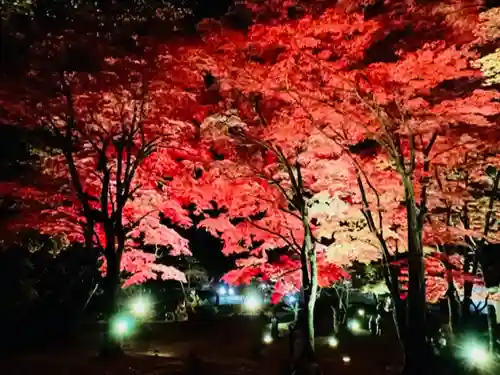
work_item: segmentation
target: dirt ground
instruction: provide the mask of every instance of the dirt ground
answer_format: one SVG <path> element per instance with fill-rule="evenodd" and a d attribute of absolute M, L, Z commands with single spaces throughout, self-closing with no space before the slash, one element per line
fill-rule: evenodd
<path fill-rule="evenodd" d="M 75 339 L 58 347 L 17 355 L 1 360 L 0 367 L 0 375 L 33 375 L 40 374 L 63 375 L 152 375 L 185 374 L 187 358 L 191 353 L 200 359 L 201 364 L 198 372 L 205 375 L 214 374 L 220 375 L 229 374 L 248 375 L 267 374 L 278 375 L 288 356 L 288 341 L 286 337 L 264 346 L 260 356 L 256 357 L 250 348 L 261 334 L 256 322 L 249 319 L 236 319 L 219 322 L 198 322 L 146 324 L 140 327 L 136 335 L 123 342 L 127 357 L 105 362 L 96 358 L 97 349 L 101 328 L 97 326 L 82 327 Z M 317 353 L 321 366 L 325 373 L 333 373 L 337 375 L 362 374 L 376 375 L 397 373 L 400 356 L 392 340 L 376 339 L 361 336 L 341 339 L 338 348 L 332 348 L 327 345 L 327 338 L 317 338 Z M 346 356 L 351 360 L 346 364 Z"/>

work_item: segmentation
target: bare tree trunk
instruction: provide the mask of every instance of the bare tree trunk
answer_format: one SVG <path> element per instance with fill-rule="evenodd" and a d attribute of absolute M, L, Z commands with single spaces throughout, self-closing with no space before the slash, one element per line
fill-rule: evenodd
<path fill-rule="evenodd" d="M 304 243 L 305 249 L 308 253 L 308 257 L 310 269 L 310 292 L 308 293 L 307 308 L 307 326 L 308 346 L 307 350 L 310 352 L 312 359 L 314 357 L 315 345 L 315 337 L 314 316 L 315 306 L 317 298 L 318 288 L 318 280 L 317 261 L 315 249 L 309 225 L 307 221 Z"/>
<path fill-rule="evenodd" d="M 106 253 L 106 276 L 104 280 L 104 295 L 106 303 L 105 310 L 105 315 L 106 323 L 101 344 L 100 352 L 100 356 L 106 358 L 119 356 L 123 353 L 120 340 L 116 336 L 113 331 L 113 320 L 119 310 L 118 301 L 120 286 L 120 260 L 114 251 Z"/>
<path fill-rule="evenodd" d="M 454 285 L 452 277 L 450 272 L 448 272 L 448 289 L 446 295 L 447 295 L 448 319 L 447 326 L 448 324 L 448 335 L 447 339 L 448 339 L 454 342 L 454 338 L 456 333 L 456 328 L 459 322 L 460 311 L 459 306 L 459 302 L 457 298 L 456 289 Z"/>
<path fill-rule="evenodd" d="M 466 329 L 466 328 L 470 322 L 471 314 L 472 299 L 473 283 L 467 279 L 464 283 L 464 294 L 461 306 L 461 323 L 462 329 Z M 464 263 L 464 271 L 470 273 L 474 276 L 477 272 L 478 266 L 478 262 L 477 255 L 478 249 L 474 249 L 473 259 L 472 262 L 466 260 Z"/>
<path fill-rule="evenodd" d="M 493 353 L 495 350 L 496 346 L 497 334 L 496 336 L 497 325 L 496 310 L 494 306 L 488 304 L 487 309 L 488 333 L 489 335 L 489 351 Z"/>
<path fill-rule="evenodd" d="M 426 297 L 424 261 L 422 243 L 422 232 L 421 223 L 419 219 L 420 213 L 417 208 L 412 182 L 406 175 L 403 179 L 405 188 L 405 192 L 408 226 L 408 269 L 409 273 L 407 307 L 407 328 L 405 344 L 405 374 L 422 374 L 427 372 L 430 356 L 430 350 L 426 340 Z"/>
<path fill-rule="evenodd" d="M 339 314 L 336 307 L 333 305 L 331 305 L 332 313 L 332 331 L 336 336 L 339 332 L 339 321 L 338 316 Z"/>
<path fill-rule="evenodd" d="M 312 234 L 309 227 L 307 214 L 303 212 L 303 218 L 305 234 L 304 243 L 301 252 L 302 280 L 303 284 L 301 303 L 301 307 L 297 321 L 295 336 L 294 354 L 293 361 L 298 373 L 309 373 L 314 366 L 315 360 L 315 338 L 314 315 L 318 289 L 317 270 L 317 262 L 314 244 Z"/>

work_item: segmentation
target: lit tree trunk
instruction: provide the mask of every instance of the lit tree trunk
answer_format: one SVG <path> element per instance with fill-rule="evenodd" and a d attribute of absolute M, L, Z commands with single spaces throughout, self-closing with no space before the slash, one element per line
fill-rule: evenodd
<path fill-rule="evenodd" d="M 318 289 L 318 278 L 317 263 L 315 243 L 309 222 L 309 218 L 307 202 L 305 198 L 305 194 L 301 172 L 300 165 L 296 163 L 294 172 L 291 165 L 287 162 L 280 150 L 278 150 L 278 155 L 287 170 L 290 179 L 292 183 L 293 196 L 292 201 L 293 205 L 299 213 L 301 218 L 304 232 L 304 241 L 300 250 L 301 267 L 302 275 L 302 304 L 297 323 L 297 327 L 302 341 L 299 349 L 294 351 L 295 356 L 294 361 L 304 364 L 310 363 L 314 363 L 315 357 L 315 339 L 314 312 Z"/>
<path fill-rule="evenodd" d="M 459 320 L 459 302 L 457 298 L 457 293 L 454 282 L 452 273 L 451 272 L 451 267 L 447 261 L 445 264 L 448 287 L 446 295 L 447 296 L 448 318 L 448 323 L 447 321 L 448 329 L 448 335 L 447 339 L 454 341 L 455 329 Z"/>
<path fill-rule="evenodd" d="M 422 222 L 421 218 L 422 214 L 417 208 L 412 181 L 408 175 L 402 177 L 405 190 L 405 195 L 408 225 L 408 273 L 409 271 L 407 306 L 407 332 L 405 346 L 405 373 L 410 374 L 421 374 L 426 372 L 428 356 L 428 347 L 425 336 L 426 328 L 426 298 L 424 262 L 422 243 Z"/>
<path fill-rule="evenodd" d="M 315 356 L 315 342 L 314 313 L 318 290 L 318 274 L 315 242 L 309 221 L 307 194 L 302 177 L 300 163 L 291 164 L 283 152 L 280 148 L 275 148 L 270 145 L 263 142 L 255 141 L 245 137 L 245 141 L 250 141 L 273 153 L 276 157 L 288 176 L 291 188 L 284 188 L 279 182 L 272 179 L 268 179 L 278 188 L 286 199 L 288 204 L 301 220 L 304 233 L 304 240 L 301 245 L 297 243 L 295 239 L 287 244 L 294 249 L 300 254 L 302 282 L 300 308 L 293 337 L 293 360 L 296 364 L 314 364 Z"/>
<path fill-rule="evenodd" d="M 304 245 L 301 250 L 301 265 L 302 283 L 301 298 L 296 323 L 293 347 L 293 359 L 295 363 L 305 359 L 311 358 L 314 352 L 314 325 L 312 330 L 313 340 L 313 344 L 311 347 L 310 333 L 310 316 L 311 282 L 309 268 L 309 253 L 304 241 Z"/>
<path fill-rule="evenodd" d="M 122 353 L 121 343 L 114 334 L 113 329 L 113 318 L 118 312 L 118 300 L 120 288 L 120 261 L 119 256 L 113 250 L 106 253 L 106 275 L 104 281 L 104 297 L 106 305 L 105 306 L 105 317 L 106 323 L 100 350 L 100 355 L 103 357 L 113 357 Z"/>
<path fill-rule="evenodd" d="M 105 308 L 105 315 L 106 323 L 100 350 L 100 357 L 113 357 L 123 354 L 120 341 L 113 331 L 113 322 L 114 318 L 119 311 L 119 297 L 121 286 L 120 274 L 121 268 L 121 260 L 125 244 L 125 233 L 121 224 L 121 215 L 116 214 L 114 218 L 118 220 L 115 225 L 111 219 L 105 223 L 106 233 L 106 248 L 104 251 L 106 262 L 106 275 L 104 281 L 104 295 L 106 303 Z"/>
<path fill-rule="evenodd" d="M 463 288 L 463 299 L 461 305 L 461 328 L 466 329 L 470 322 L 472 301 L 473 281 L 465 280 Z M 470 245 L 472 247 L 472 251 L 465 256 L 463 271 L 470 274 L 475 275 L 477 274 L 479 266 L 479 261 L 478 257 L 482 247 L 472 242 Z M 468 218 L 464 223 L 464 227 L 467 229 L 470 229 Z M 467 208 L 465 211 L 467 212 Z"/>
<path fill-rule="evenodd" d="M 305 228 L 304 249 L 307 255 L 308 264 L 310 271 L 310 281 L 309 288 L 306 292 L 306 296 L 305 303 L 307 311 L 306 315 L 307 319 L 307 345 L 305 349 L 305 354 L 309 356 L 310 360 L 314 358 L 315 344 L 315 337 L 314 318 L 315 304 L 317 299 L 318 283 L 317 262 L 315 248 L 307 216 L 306 217 L 304 223 Z"/>
<path fill-rule="evenodd" d="M 497 326 L 496 310 L 494 306 L 488 304 L 487 309 L 488 333 L 489 335 L 489 350 L 491 353 L 495 352 L 497 336 L 496 334 Z"/>

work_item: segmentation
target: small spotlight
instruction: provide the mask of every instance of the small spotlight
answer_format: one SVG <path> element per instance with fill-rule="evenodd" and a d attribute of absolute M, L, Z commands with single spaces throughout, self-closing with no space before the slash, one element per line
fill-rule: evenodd
<path fill-rule="evenodd" d="M 287 297 L 287 300 L 289 304 L 294 304 L 297 300 L 297 298 L 293 295 L 291 295 Z"/>
<path fill-rule="evenodd" d="M 228 295 L 232 296 L 235 295 L 235 292 L 234 288 L 229 288 L 228 291 Z"/>
<path fill-rule="evenodd" d="M 245 300 L 244 305 L 247 310 L 255 312 L 256 311 L 260 309 L 262 305 L 261 300 L 256 296 L 249 296 L 245 298 Z"/>
<path fill-rule="evenodd" d="M 227 293 L 227 289 L 224 287 L 220 287 L 218 290 L 218 294 L 221 295 L 226 295 Z"/>
<path fill-rule="evenodd" d="M 357 320 L 355 319 L 353 319 L 348 322 L 348 326 L 349 330 L 353 333 L 358 333 L 362 331 L 362 327 L 361 323 Z"/>
<path fill-rule="evenodd" d="M 143 318 L 150 312 L 151 308 L 151 303 L 147 298 L 143 297 L 138 297 L 134 299 L 133 299 L 130 304 L 130 309 L 133 315 L 140 318 Z"/>
<path fill-rule="evenodd" d="M 111 330 L 112 328 L 112 333 L 116 336 L 122 339 L 123 338 L 130 335 L 133 328 L 133 319 L 127 316 L 119 316 L 121 317 L 116 317 L 112 323 Z"/>
<path fill-rule="evenodd" d="M 464 347 L 464 355 L 467 360 L 472 366 L 480 368 L 486 366 L 490 362 L 491 358 L 490 354 L 486 347 L 476 342 L 471 342 Z"/>
<path fill-rule="evenodd" d="M 344 356 L 343 355 L 342 360 L 344 363 L 345 364 L 349 364 L 351 362 L 351 358 L 348 356 Z"/>
<path fill-rule="evenodd" d="M 363 309 L 358 309 L 357 313 L 360 317 L 364 317 L 365 315 L 365 310 Z"/>
<path fill-rule="evenodd" d="M 328 345 L 333 348 L 337 348 L 339 343 L 338 339 L 336 337 L 332 336 L 328 338 Z"/>
<path fill-rule="evenodd" d="M 128 322 L 125 320 L 118 320 L 115 325 L 115 329 L 116 333 L 122 335 L 127 333 L 130 327 L 129 326 Z"/>
<path fill-rule="evenodd" d="M 272 335 L 268 333 L 267 333 L 263 336 L 263 340 L 264 344 L 271 344 L 273 341 Z"/>

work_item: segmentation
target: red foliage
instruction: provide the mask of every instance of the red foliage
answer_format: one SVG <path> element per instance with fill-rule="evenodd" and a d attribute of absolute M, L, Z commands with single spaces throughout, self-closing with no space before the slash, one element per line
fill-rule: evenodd
<path fill-rule="evenodd" d="M 301 244 L 301 226 L 291 215 L 283 212 L 283 192 L 277 192 L 275 186 L 261 183 L 255 175 L 271 176 L 286 187 L 289 182 L 280 165 L 254 144 L 242 142 L 238 134 L 265 142 L 281 149 L 290 165 L 301 164 L 305 184 L 312 194 L 328 191 L 330 197 L 350 202 L 348 210 L 328 209 L 315 217 L 317 237 L 336 238 L 325 254 L 340 264 L 355 259 L 371 260 L 381 257 L 379 244 L 360 211 L 362 201 L 356 177 L 357 172 L 364 184 L 367 201 L 391 253 L 406 251 L 408 229 L 402 175 L 409 176 L 418 203 L 424 195 L 427 208 L 423 239 L 425 247 L 454 243 L 463 243 L 466 237 L 482 238 L 483 233 L 475 228 L 465 229 L 458 218 L 465 202 L 479 203 L 469 186 L 461 189 L 458 176 L 465 170 L 469 179 L 481 180 L 487 165 L 497 165 L 500 135 L 498 131 L 499 92 L 480 87 L 482 73 L 474 67 L 480 4 L 476 1 L 427 2 L 421 4 L 386 1 L 378 13 L 368 15 L 359 2 L 342 2 L 340 7 L 331 6 L 316 17 L 307 12 L 297 20 L 286 17 L 285 11 L 291 2 L 276 1 L 261 5 L 271 9 L 275 16 L 253 25 L 247 35 L 229 30 L 207 32 L 203 67 L 208 67 L 219 80 L 220 94 L 231 111 L 204 121 L 205 134 L 214 140 L 226 158 L 214 175 L 226 177 L 226 182 L 217 181 L 221 193 L 212 197 L 229 211 L 223 217 L 202 223 L 214 232 L 221 230 L 226 252 L 247 252 L 253 259 L 240 273 L 246 277 L 253 273 L 246 270 L 259 254 L 263 263 L 268 261 L 260 250 L 284 246 L 294 238 Z M 235 225 L 228 222 L 231 217 L 245 216 L 265 212 L 265 218 L 254 223 L 263 223 L 268 232 L 255 228 L 247 222 Z M 443 295 L 442 273 L 428 279 L 429 299 Z M 249 248 L 253 236 L 265 242 L 254 251 Z M 463 272 L 452 275 L 459 286 L 464 278 Z M 373 140 L 377 146 L 368 148 L 361 142 Z M 429 257 L 427 265 L 431 275 L 434 259 Z M 442 212 L 449 209 L 454 213 L 451 219 Z M 497 238 L 495 231 L 489 231 L 491 241 Z M 467 154 L 468 164 L 462 161 Z"/>
<path fill-rule="evenodd" d="M 190 254 L 188 242 L 175 231 L 161 223 L 161 214 L 177 225 L 190 226 L 191 222 L 175 192 L 185 188 L 184 181 L 192 176 L 203 155 L 197 142 L 197 128 L 190 122 L 202 109 L 198 103 L 198 93 L 185 90 L 190 85 L 201 88 L 202 77 L 183 69 L 175 49 L 164 48 L 150 61 L 129 56 L 121 59 L 105 58 L 98 73 L 74 72 L 57 73 L 57 66 L 50 66 L 46 61 L 34 60 L 32 70 L 24 77 L 13 82 L 5 80 L 0 87 L 0 105 L 3 110 L 4 122 L 36 129 L 48 129 L 51 134 L 46 134 L 42 146 L 36 152 L 40 158 L 40 178 L 34 182 L 19 181 L 1 184 L 1 193 L 20 199 L 20 215 L 10 225 L 12 231 L 17 232 L 26 227 L 35 228 L 45 234 L 62 236 L 68 241 L 86 242 L 87 246 L 97 247 L 103 254 L 110 249 L 117 252 L 124 251 L 120 269 L 132 275 L 124 286 L 158 276 L 184 281 L 184 275 L 173 268 L 155 264 L 155 256 L 141 251 L 142 244 L 170 247 L 173 255 Z M 117 247 L 118 235 L 122 230 L 126 236 L 124 250 Z M 64 55 L 64 48 L 51 44 L 52 53 Z M 85 237 L 90 229 L 91 238 Z"/>
<path fill-rule="evenodd" d="M 248 284 L 254 279 L 259 278 L 273 282 L 274 286 L 273 294 L 271 300 L 272 303 L 278 303 L 286 294 L 299 290 L 302 284 L 301 265 L 300 258 L 291 256 L 285 255 L 280 257 L 278 261 L 270 262 L 266 259 L 258 258 L 252 258 L 243 260 L 237 263 L 239 268 L 229 272 L 222 279 L 229 284 L 237 285 Z M 324 258 L 324 254 L 320 253 L 318 257 L 318 271 L 319 275 L 318 282 L 320 287 L 329 287 L 341 279 L 349 278 L 349 274 L 336 264 L 329 262 Z"/>
<path fill-rule="evenodd" d="M 309 195 L 310 222 L 316 239 L 331 239 L 329 246 L 317 245 L 321 285 L 325 286 L 347 275 L 338 267 L 356 260 L 367 262 L 381 258 L 380 244 L 368 224 L 357 177 L 364 183 L 367 205 L 391 254 L 407 250 L 408 228 L 401 175 L 406 174 L 417 197 L 425 197 L 427 209 L 423 238 L 426 250 L 442 244 L 461 243 L 467 237 L 484 237 L 480 226 L 465 227 L 460 218 L 464 205 L 477 205 L 476 222 L 484 218 L 484 205 L 470 186 L 485 179 L 485 166 L 499 164 L 500 134 L 498 130 L 499 92 L 479 86 L 483 74 L 472 63 L 477 59 L 476 44 L 492 41 L 491 27 L 480 26 L 478 1 L 411 2 L 385 1 L 375 13 L 370 2 L 340 1 L 337 5 L 276 0 L 269 2 L 247 2 L 257 20 L 247 33 L 222 28 L 209 21 L 200 26 L 205 33 L 203 44 L 170 46 L 153 50 L 156 69 L 141 58 L 107 59 L 100 76 L 73 72 L 65 76 L 72 90 L 78 127 L 72 135 L 76 147 L 73 151 L 83 191 L 91 197 L 91 207 L 109 215 L 111 201 L 117 198 L 117 186 L 110 184 L 110 199 L 103 208 L 100 156 L 93 148 L 106 144 L 105 157 L 116 167 L 111 174 L 115 180 L 120 158 L 125 160 L 115 141 L 123 134 L 123 120 L 132 121 L 141 98 L 137 94 L 145 75 L 149 84 L 147 108 L 143 121 L 144 138 L 135 137 L 128 152 L 135 158 L 146 140 L 162 139 L 153 152 L 142 157 L 131 184 L 134 194 L 123 210 L 123 226 L 137 222 L 137 227 L 128 231 L 127 249 L 135 253 L 140 232 L 148 244 L 172 245 L 177 252 L 187 252 L 187 243 L 174 232 L 160 224 L 159 211 L 180 225 L 191 225 L 181 205 L 195 202 L 199 211 L 212 207 L 213 200 L 224 211 L 216 218 L 206 218 L 200 225 L 224 240 L 224 253 L 247 255 L 236 270 L 225 276 L 228 282 L 243 283 L 260 274 L 276 282 L 277 295 L 300 285 L 294 248 L 302 247 L 304 223 L 289 209 L 286 195 L 292 191 L 289 167 L 300 166 L 302 180 Z M 82 212 L 81 198 L 69 187 L 67 163 L 58 155 L 42 154 L 47 180 L 35 187 L 25 185 L 18 196 L 31 199 L 22 223 L 52 234 L 62 233 L 72 240 L 83 240 L 81 227 L 88 219 Z M 34 127 L 48 121 L 60 131 L 67 121 L 68 104 L 51 70 L 34 68 L 25 91 L 13 94 L 11 85 L 0 91 L 0 102 L 10 116 Z M 138 275 L 136 281 L 152 275 L 152 257 L 130 252 L 128 268 Z M 443 273 L 435 271 L 440 259 L 428 255 L 429 299 L 442 294 Z M 94 240 L 97 245 L 106 241 L 106 232 L 96 223 Z M 272 260 L 273 249 L 290 249 L 280 260 Z M 465 274 L 452 275 L 459 286 Z M 488 233 L 490 241 L 499 239 L 494 230 Z M 216 79 L 203 79 L 204 72 L 210 72 Z M 7 184 L 3 189 L 15 193 Z"/>

